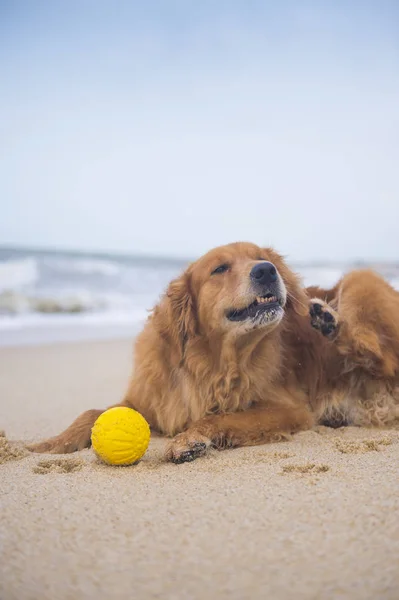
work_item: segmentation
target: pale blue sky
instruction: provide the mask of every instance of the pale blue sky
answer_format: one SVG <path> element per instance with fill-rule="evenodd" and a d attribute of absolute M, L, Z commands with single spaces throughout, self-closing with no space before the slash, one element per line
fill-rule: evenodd
<path fill-rule="evenodd" d="M 139 2 L 0 0 L 0 244 L 192 256 L 225 242 L 243 239 L 274 245 L 293 260 L 362 258 L 399 259 L 399 3 L 394 1 L 229 1 L 155 1 Z"/>

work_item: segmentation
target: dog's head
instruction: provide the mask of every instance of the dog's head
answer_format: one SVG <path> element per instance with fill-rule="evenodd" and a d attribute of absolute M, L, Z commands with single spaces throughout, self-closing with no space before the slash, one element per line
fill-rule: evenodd
<path fill-rule="evenodd" d="M 171 282 L 167 291 L 166 300 L 168 304 L 168 326 L 174 333 L 173 337 L 181 342 L 183 348 L 191 338 L 201 334 L 206 336 L 232 334 L 238 336 L 261 330 L 266 334 L 275 329 L 279 324 L 288 310 L 294 310 L 302 315 L 306 309 L 306 296 L 297 277 L 286 265 L 281 257 L 271 249 L 264 249 L 250 243 L 232 243 L 212 250 L 188 267 L 181 277 Z"/>

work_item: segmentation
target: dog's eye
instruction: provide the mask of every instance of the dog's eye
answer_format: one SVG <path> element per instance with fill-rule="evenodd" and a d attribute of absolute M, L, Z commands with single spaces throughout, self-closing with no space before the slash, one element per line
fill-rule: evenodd
<path fill-rule="evenodd" d="M 225 272 L 228 271 L 229 267 L 229 265 L 227 264 L 222 264 L 212 271 L 212 275 L 216 274 L 220 274 Z"/>

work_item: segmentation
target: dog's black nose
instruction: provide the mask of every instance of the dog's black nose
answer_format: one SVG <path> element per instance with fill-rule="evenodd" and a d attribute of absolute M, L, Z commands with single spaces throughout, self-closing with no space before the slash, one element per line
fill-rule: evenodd
<path fill-rule="evenodd" d="M 268 262 L 263 262 L 258 264 L 253 267 L 250 273 L 251 278 L 255 283 L 263 285 L 268 285 L 276 282 L 277 278 L 277 271 L 275 267 L 272 263 Z"/>

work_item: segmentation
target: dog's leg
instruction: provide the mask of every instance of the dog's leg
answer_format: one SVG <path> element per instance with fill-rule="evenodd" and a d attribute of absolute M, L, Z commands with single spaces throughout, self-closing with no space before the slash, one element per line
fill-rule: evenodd
<path fill-rule="evenodd" d="M 174 437 L 166 451 L 166 458 L 172 462 L 179 463 L 191 461 L 205 454 L 210 447 L 220 449 L 256 445 L 288 438 L 291 433 L 311 428 L 313 424 L 313 418 L 309 410 L 304 406 L 266 406 L 261 408 L 251 409 L 246 411 L 228 414 L 217 414 L 206 417 L 194 423 L 184 432 Z"/>
<path fill-rule="evenodd" d="M 58 435 L 49 439 L 26 446 L 30 451 L 40 453 L 67 454 L 90 447 L 91 443 L 91 430 L 97 418 L 106 410 L 92 409 L 81 414 L 68 428 Z M 126 406 L 126 404 L 121 403 L 113 406 Z"/>
<path fill-rule="evenodd" d="M 328 302 L 314 297 L 310 302 L 310 316 L 312 326 L 319 330 L 326 339 L 333 340 L 338 351 L 346 360 L 346 368 L 351 369 L 361 367 L 377 377 L 392 377 L 398 372 L 399 364 L 399 294 L 382 278 L 372 271 L 354 271 L 345 276 L 336 288 L 336 296 Z"/>

